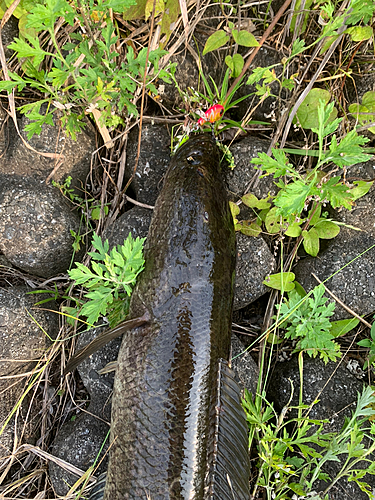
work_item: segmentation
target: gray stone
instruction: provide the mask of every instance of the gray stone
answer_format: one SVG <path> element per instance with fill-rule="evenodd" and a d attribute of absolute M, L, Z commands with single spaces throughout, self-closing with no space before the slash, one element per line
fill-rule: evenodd
<path fill-rule="evenodd" d="M 167 128 L 163 125 L 157 125 L 145 124 L 142 129 L 141 148 L 136 174 L 132 183 L 132 187 L 136 193 L 136 197 L 137 201 L 150 205 L 154 205 L 162 185 L 162 178 L 170 162 L 170 136 Z M 129 134 L 127 150 L 125 176 L 128 180 L 132 175 L 137 154 L 138 142 L 138 129 L 134 128 Z"/>
<path fill-rule="evenodd" d="M 261 237 L 250 237 L 237 232 L 237 249 L 236 278 L 234 302 L 234 310 L 240 309 L 250 304 L 267 292 L 268 288 L 261 283 L 267 275 L 273 272 L 276 266 L 275 260 L 267 245 Z"/>
<path fill-rule="evenodd" d="M 148 231 L 152 216 L 153 211 L 139 206 L 136 206 L 122 215 L 108 228 L 107 228 L 103 234 L 103 240 L 108 239 L 110 249 L 118 245 L 122 245 L 124 241 L 128 236 L 129 232 L 131 232 L 133 239 L 137 237 L 142 238 L 147 237 Z"/>
<path fill-rule="evenodd" d="M 15 37 L 19 36 L 18 20 L 13 16 L 11 16 L 2 28 L 1 33 L 2 40 L 5 56 L 8 60 L 14 53 L 14 51 L 8 48 L 9 44 L 13 42 Z"/>
<path fill-rule="evenodd" d="M 28 149 L 15 129 L 12 119 L 8 118 L 7 125 L 3 133 L 4 137 L 0 139 L 0 146 L 5 153 L 0 158 L 0 174 L 30 177 L 36 180 L 45 181 L 49 178 L 62 183 L 68 176 L 72 176 L 72 186 L 82 189 L 90 170 L 93 152 L 96 148 L 95 133 L 91 124 L 87 119 L 85 130 L 77 135 L 77 140 L 74 140 L 61 129 L 57 111 L 54 115 L 54 126 L 44 124 L 40 134 L 34 136 L 28 141 L 25 127 L 31 122 L 26 116 L 22 116 L 18 125 L 22 137 L 35 151 Z M 38 153 L 55 153 L 57 158 L 48 158 Z M 5 140 L 6 149 L 2 144 Z"/>
<path fill-rule="evenodd" d="M 57 189 L 28 179 L 5 176 L 0 176 L 0 249 L 8 260 L 14 265 L 24 271 L 47 278 L 65 272 L 69 267 L 73 254 L 71 229 L 79 234 L 80 226 L 80 217 Z"/>
<path fill-rule="evenodd" d="M 99 375 L 98 372 L 104 368 L 110 361 L 116 361 L 121 342 L 121 337 L 113 340 L 91 355 L 82 362 L 78 367 L 78 371 L 81 377 L 83 383 L 90 395 L 90 404 L 89 411 L 94 414 L 106 419 L 110 421 L 110 410 L 111 412 L 110 398 L 113 386 L 114 371 L 107 374 Z M 90 342 L 100 333 L 109 327 L 93 329 L 82 333 L 77 344 L 77 351 L 81 349 Z"/>
<path fill-rule="evenodd" d="M 375 247 L 370 249 L 375 243 L 375 187 L 373 186 L 368 194 L 358 200 L 351 211 L 343 210 L 335 214 L 333 219 L 362 230 L 358 231 L 342 226 L 338 237 L 328 241 L 328 248 L 319 254 L 318 258 L 309 257 L 299 262 L 295 269 L 296 279 L 308 291 L 318 284 L 310 273 L 314 273 L 321 281 L 329 280 L 325 282 L 329 290 L 356 313 L 362 316 L 375 312 Z M 350 318 L 350 314 L 337 304 L 334 319 Z M 373 170 L 374 162 L 367 162 L 366 168 L 363 168 L 364 177 Z"/>
<path fill-rule="evenodd" d="M 87 413 L 83 413 L 75 421 L 67 423 L 60 429 L 53 446 L 52 453 L 56 456 L 77 467 L 84 471 L 95 463 L 99 463 L 108 449 L 108 439 L 104 445 L 103 444 L 109 432 L 109 423 L 101 420 Z M 80 477 L 62 468 L 54 462 L 50 460 L 49 467 L 49 475 L 55 494 L 62 496 L 66 495 L 70 488 Z M 98 468 L 99 473 L 104 471 L 107 467 L 108 458 L 106 456 Z M 99 453 L 102 446 L 103 446 L 101 453 Z"/>
<path fill-rule="evenodd" d="M 256 394 L 259 372 L 258 366 L 257 365 L 251 356 L 249 352 L 236 335 L 232 334 L 231 342 L 232 352 L 231 366 L 235 374 L 235 378 L 242 390 L 246 389 L 254 395 Z"/>
<path fill-rule="evenodd" d="M 42 328 L 53 338 L 57 336 L 58 328 L 57 314 L 42 310 L 35 306 L 36 302 L 46 298 L 45 294 L 27 294 L 33 290 L 27 287 L 11 287 L 7 289 L 0 288 L 0 376 L 18 375 L 29 372 L 36 365 L 31 361 L 41 359 L 46 349 L 46 336 Z M 15 426 L 14 417 L 9 421 L 0 437 L 0 465 L 4 458 L 12 452 L 15 431 L 19 440 L 23 431 L 22 441 L 30 443 L 34 442 L 37 431 L 35 417 L 39 411 L 35 404 L 35 399 L 30 409 L 30 398 L 27 394 L 20 409 L 20 415 L 25 424 Z M 15 379 L 6 379 L 0 380 L 0 428 L 2 428 L 24 391 L 24 385 L 29 383 L 28 376 Z M 53 304 L 49 303 L 49 308 L 54 308 Z M 36 320 L 31 319 L 30 313 Z"/>
<path fill-rule="evenodd" d="M 265 198 L 269 194 L 273 195 L 276 194 L 276 188 L 273 182 L 273 177 L 269 176 L 259 179 L 259 170 L 255 169 L 255 165 L 249 163 L 252 159 L 257 157 L 259 152 L 267 152 L 270 142 L 266 140 L 256 138 L 252 136 L 248 136 L 238 142 L 231 145 L 230 149 L 234 158 L 234 162 L 236 166 L 233 170 L 225 169 L 224 173 L 229 193 L 234 202 L 243 196 L 251 182 L 251 187 L 249 191 L 259 198 Z"/>
<path fill-rule="evenodd" d="M 326 419 L 330 420 L 324 427 L 324 432 L 337 432 L 341 430 L 346 417 L 350 417 L 356 406 L 358 394 L 362 392 L 364 384 L 360 381 L 347 369 L 344 362 L 337 364 L 329 361 L 326 366 L 322 360 L 305 355 L 303 359 L 303 403 L 309 405 L 319 398 L 319 403 L 313 405 L 309 413 L 309 419 Z M 300 387 L 300 378 L 298 362 L 298 356 L 293 356 L 290 361 L 283 363 L 278 363 L 271 376 L 267 397 L 268 401 L 274 401 L 276 410 L 280 412 L 285 406 L 297 406 Z M 360 491 L 354 483 L 340 480 L 329 493 L 330 500 L 339 500 L 368 499 L 367 495 Z M 333 479 L 344 463 L 330 461 L 325 466 L 324 472 L 328 473 Z M 316 485 L 316 489 L 324 490 L 330 484 L 322 482 Z M 288 418 L 296 417 L 296 412 L 293 410 L 286 414 Z M 366 476 L 365 480 L 374 485 L 374 478 Z M 294 391 L 292 399 L 289 403 L 291 392 L 291 383 Z"/>

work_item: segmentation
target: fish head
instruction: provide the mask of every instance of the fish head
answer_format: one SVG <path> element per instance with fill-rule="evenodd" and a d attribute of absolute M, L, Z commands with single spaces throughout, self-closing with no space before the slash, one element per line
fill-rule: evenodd
<path fill-rule="evenodd" d="M 200 176 L 209 178 L 212 176 L 218 171 L 220 163 L 219 151 L 215 141 L 211 134 L 200 134 L 190 138 L 178 149 L 174 157 L 174 164 L 183 165 L 189 168 L 195 169 Z"/>

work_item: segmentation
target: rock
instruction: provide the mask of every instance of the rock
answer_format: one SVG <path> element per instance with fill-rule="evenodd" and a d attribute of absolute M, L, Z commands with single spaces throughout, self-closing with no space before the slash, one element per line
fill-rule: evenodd
<path fill-rule="evenodd" d="M 109 435 L 109 423 L 104 422 L 89 414 L 83 413 L 75 421 L 65 424 L 60 430 L 53 446 L 52 454 L 76 466 L 85 472 L 89 467 L 103 459 L 104 454 L 108 448 L 108 440 L 103 447 L 106 436 Z M 50 460 L 49 467 L 49 475 L 55 494 L 60 496 L 64 496 L 80 477 L 62 468 L 54 462 Z M 98 469 L 100 473 L 107 468 L 107 463 L 108 459 L 105 457 Z M 103 450 L 99 453 L 102 446 Z"/>
<path fill-rule="evenodd" d="M 163 125 L 157 125 L 145 124 L 142 129 L 141 150 L 135 177 L 132 183 L 132 187 L 136 193 L 136 197 L 137 201 L 150 205 L 154 205 L 162 185 L 162 178 L 170 162 L 170 136 L 167 128 Z M 133 128 L 129 135 L 127 150 L 125 176 L 128 180 L 133 173 L 138 145 L 138 129 Z"/>
<path fill-rule="evenodd" d="M 231 343 L 232 351 L 231 358 L 232 356 L 231 362 L 232 368 L 235 373 L 235 378 L 242 390 L 247 389 L 253 396 L 256 394 L 259 372 L 258 366 L 257 365 L 251 356 L 249 352 L 236 335 L 232 334 Z"/>
<path fill-rule="evenodd" d="M 69 267 L 73 254 L 71 229 L 79 234 L 80 228 L 80 216 L 76 213 L 57 189 L 27 178 L 0 176 L 0 250 L 13 265 L 27 272 L 46 278 L 65 272 Z"/>
<path fill-rule="evenodd" d="M 147 236 L 148 231 L 152 216 L 153 211 L 139 206 L 133 206 L 135 207 L 121 215 L 103 234 L 103 240 L 108 239 L 110 249 L 118 245 L 122 245 L 124 241 L 128 236 L 129 232 L 131 232 L 134 239 L 137 237 L 143 238 Z"/>
<path fill-rule="evenodd" d="M 318 258 L 308 257 L 300 261 L 294 270 L 297 279 L 308 292 L 318 284 L 311 274 L 312 272 L 322 281 L 328 280 L 325 284 L 337 297 L 355 312 L 361 316 L 365 316 L 375 311 L 375 247 L 371 249 L 375 242 L 375 187 L 373 186 L 368 194 L 356 201 L 356 205 L 351 211 L 343 210 L 333 216 L 334 220 L 359 228 L 361 232 L 341 226 L 340 234 L 332 240 L 328 240 L 328 248 L 320 253 Z M 350 318 L 350 314 L 337 304 L 334 319 Z M 372 173 L 375 166 L 375 162 L 371 161 L 363 165 L 361 177 L 366 177 L 366 173 Z M 357 167 L 353 172 L 359 171 Z"/>
<path fill-rule="evenodd" d="M 276 195 L 276 186 L 274 185 L 272 176 L 268 176 L 258 180 L 254 184 L 254 180 L 259 178 L 259 170 L 254 168 L 256 166 L 250 163 L 252 159 L 258 157 L 258 153 L 263 152 L 267 152 L 270 142 L 266 140 L 259 139 L 250 135 L 240 141 L 235 143 L 230 146 L 230 150 L 234 158 L 234 162 L 236 166 L 233 170 L 225 169 L 224 173 L 227 186 L 232 199 L 237 202 L 243 195 L 251 182 L 253 187 L 248 191 L 259 198 L 265 198 L 269 194 Z"/>
<path fill-rule="evenodd" d="M 76 420 L 66 423 L 59 432 L 53 444 L 53 454 L 83 470 L 87 470 L 94 462 L 102 460 L 109 446 L 108 434 L 110 426 L 111 396 L 114 376 L 114 372 L 101 375 L 97 374 L 108 362 L 116 360 L 121 342 L 121 337 L 110 342 L 87 358 L 79 365 L 78 370 L 83 383 L 90 395 L 90 404 L 86 412 L 82 413 Z M 49 471 L 50 477 L 55 493 L 62 496 L 67 494 L 69 487 L 77 481 L 78 477 L 62 468 L 54 462 L 50 462 Z M 77 347 L 77 351 L 81 349 L 101 332 L 104 328 L 96 328 L 81 334 Z M 106 456 L 99 466 L 99 473 L 106 470 L 108 458 Z"/>
<path fill-rule="evenodd" d="M 262 282 L 268 274 L 272 273 L 276 266 L 275 260 L 267 245 L 261 237 L 250 237 L 237 232 L 237 249 L 236 278 L 234 300 L 234 310 L 240 309 L 250 304 L 263 295 L 269 290 Z"/>
<path fill-rule="evenodd" d="M 309 405 L 319 398 L 319 403 L 314 405 L 309 413 L 309 419 L 326 419 L 330 420 L 324 427 L 324 432 L 337 432 L 341 430 L 346 417 L 350 417 L 356 406 L 358 394 L 363 392 L 363 382 L 359 381 L 345 366 L 344 362 L 339 364 L 329 362 L 325 365 L 322 360 L 305 355 L 303 359 L 303 403 Z M 290 361 L 283 363 L 278 363 L 271 376 L 267 397 L 268 401 L 273 401 L 278 414 L 286 406 L 297 406 L 300 387 L 300 378 L 298 362 L 298 356 L 293 356 Z M 368 499 L 367 495 L 360 491 L 354 483 L 341 479 L 330 492 L 329 496 L 330 500 L 339 500 Z M 325 466 L 324 472 L 328 473 L 333 480 L 344 462 L 329 461 Z M 319 486 L 316 482 L 314 489 L 324 490 L 330 484 L 322 482 Z M 375 482 L 374 478 L 366 476 L 365 480 L 374 486 Z M 296 417 L 296 412 L 293 410 L 287 414 L 289 418 Z M 289 403 L 292 382 L 294 391 L 292 399 Z"/>
<path fill-rule="evenodd" d="M 76 142 L 61 129 L 58 117 L 54 114 L 54 126 L 44 124 L 40 134 L 34 136 L 28 141 L 25 127 L 31 122 L 26 116 L 22 116 L 19 122 L 19 127 L 21 135 L 28 144 L 38 152 L 33 151 L 25 146 L 15 129 L 12 119 L 8 118 L 7 129 L 4 133 L 8 140 L 5 154 L 0 157 L 0 174 L 9 175 L 31 177 L 35 180 L 44 181 L 49 177 L 54 180 L 62 183 L 68 176 L 72 176 L 72 186 L 82 189 L 91 167 L 91 155 L 96 148 L 95 131 L 88 120 L 85 130 L 77 135 Z M 37 153 L 55 153 L 60 156 L 53 158 L 47 158 Z M 0 137 L 0 147 L 2 141 Z"/>
<path fill-rule="evenodd" d="M 36 365 L 31 361 L 41 358 L 46 348 L 46 336 L 42 328 L 53 338 L 58 334 L 58 324 L 57 315 L 34 307 L 35 303 L 47 297 L 43 294 L 27 294 L 33 290 L 27 287 L 12 287 L 7 289 L 0 289 L 0 376 L 17 375 L 28 372 Z M 26 421 L 25 429 L 19 422 L 15 427 L 14 417 L 9 421 L 0 437 L 0 461 L 11 453 L 13 448 L 14 434 L 17 431 L 17 438 L 21 439 L 20 431 L 24 431 L 20 444 L 24 441 L 33 442 L 38 431 L 35 418 L 39 411 L 38 404 L 34 398 L 29 414 L 30 395 L 26 395 L 20 409 L 20 417 Z M 0 379 L 0 428 L 2 428 L 24 391 L 24 385 L 29 383 L 28 376 L 15 379 Z M 53 308 L 53 304 L 49 303 L 49 308 Z M 34 322 L 28 312 L 34 317 Z"/>
<path fill-rule="evenodd" d="M 14 51 L 8 48 L 9 44 L 14 41 L 14 38 L 19 36 L 19 30 L 18 25 L 19 21 L 13 16 L 11 16 L 2 28 L 1 32 L 2 42 L 4 49 L 5 56 L 7 60 L 14 54 Z"/>

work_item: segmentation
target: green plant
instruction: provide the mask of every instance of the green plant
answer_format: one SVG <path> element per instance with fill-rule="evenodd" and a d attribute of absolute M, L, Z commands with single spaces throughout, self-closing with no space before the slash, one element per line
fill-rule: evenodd
<path fill-rule="evenodd" d="M 334 361 L 341 356 L 339 345 L 335 342 L 333 337 L 330 332 L 331 325 L 329 319 L 333 315 L 335 307 L 334 301 L 326 305 L 328 299 L 324 297 L 325 290 L 324 285 L 320 285 L 314 289 L 312 296 L 304 300 L 296 290 L 291 290 L 288 294 L 288 299 L 284 299 L 284 302 L 276 306 L 281 316 L 287 318 L 280 326 L 285 328 L 285 337 L 297 341 L 296 351 L 305 350 L 311 357 L 315 357 L 319 354 L 322 359 L 326 362 L 330 360 Z"/>
<path fill-rule="evenodd" d="M 359 123 L 360 125 L 365 126 L 375 122 L 375 91 L 369 91 L 364 94 L 362 98 L 362 104 L 351 104 L 348 109 Z M 367 129 L 375 135 L 375 126 L 372 126 Z"/>
<path fill-rule="evenodd" d="M 276 196 L 259 200 L 251 193 L 244 196 L 241 201 L 253 210 L 254 218 L 244 221 L 238 221 L 239 207 L 231 205 L 236 229 L 252 236 L 257 236 L 261 233 L 263 223 L 267 232 L 271 234 L 281 233 L 293 237 L 299 238 L 308 254 L 315 256 L 319 253 L 319 240 L 333 238 L 340 232 L 339 223 L 328 218 L 328 213 L 321 210 L 329 203 L 334 208 L 345 208 L 350 210 L 357 199 L 365 195 L 374 182 L 354 181 L 352 185 L 347 184 L 338 176 L 322 170 L 329 167 L 332 171 L 368 160 L 371 156 L 364 152 L 363 146 L 369 140 L 352 130 L 338 142 L 335 133 L 342 119 L 332 119 L 333 103 L 327 105 L 321 100 L 318 107 L 318 127 L 311 130 L 318 135 L 319 149 L 311 152 L 317 159 L 315 168 L 302 173 L 290 163 L 284 150 L 272 149 L 272 157 L 262 152 L 250 162 L 266 173 L 262 176 L 272 175 L 279 190 Z M 303 154 L 302 150 L 287 150 L 291 152 Z"/>
<path fill-rule="evenodd" d="M 90 326 L 95 325 L 100 315 L 107 316 L 111 327 L 123 320 L 128 313 L 131 292 L 137 277 L 143 269 L 144 263 L 142 251 L 145 238 L 141 239 L 137 237 L 134 241 L 130 233 L 123 245 L 119 245 L 109 252 L 108 239 L 103 243 L 100 237 L 94 233 L 92 244 L 96 251 L 87 253 L 91 256 L 91 270 L 82 263 L 76 263 L 76 268 L 68 271 L 70 278 L 74 280 L 76 285 L 81 285 L 89 291 L 83 296 L 86 300 L 80 308 L 65 308 L 65 312 L 74 317 L 85 316 Z"/>
<path fill-rule="evenodd" d="M 118 50 L 119 37 L 113 18 L 109 14 L 110 10 L 119 13 L 134 4 L 134 0 L 87 1 L 85 5 L 71 3 L 66 0 L 43 0 L 43 3 L 34 3 L 27 16 L 26 28 L 34 30 L 34 34 L 25 33 L 25 39 L 16 38 L 9 46 L 23 62 L 24 75 L 9 72 L 10 81 L 0 81 L 0 90 L 12 91 L 15 87 L 20 91 L 29 88 L 45 96 L 37 101 L 20 106 L 20 111 L 28 116 L 31 121 L 26 128 L 29 140 L 34 134 L 39 134 L 44 123 L 53 125 L 53 115 L 57 113 L 67 132 L 73 137 L 84 127 L 84 113 L 97 111 L 100 116 L 99 121 L 102 126 L 115 126 L 122 122 L 122 116 L 125 110 L 129 114 L 137 115 L 137 110 L 133 100 L 136 88 L 141 85 L 146 65 L 147 48 L 142 48 L 136 56 L 132 47 L 125 45 L 126 51 L 125 57 L 121 59 Z M 56 37 L 55 24 L 61 18 L 72 27 L 75 23 L 87 33 L 75 31 L 70 34 L 70 40 L 61 48 Z M 158 69 L 158 60 L 167 52 L 157 49 L 149 52 L 148 63 L 153 66 L 154 76 L 171 82 L 168 71 Z M 47 50 L 41 45 L 38 36 L 43 32 L 47 32 L 51 42 Z M 147 89 L 151 92 L 158 93 L 150 75 L 147 79 Z M 49 60 L 48 69 L 43 69 Z"/>
<path fill-rule="evenodd" d="M 328 491 L 342 478 L 355 482 L 362 491 L 366 492 L 370 499 L 374 498 L 370 485 L 363 481 L 364 474 L 375 474 L 375 463 L 370 456 L 375 450 L 375 424 L 369 421 L 375 414 L 375 396 L 372 387 L 366 387 L 358 397 L 356 408 L 351 417 L 346 419 L 342 429 L 338 432 L 324 433 L 325 420 L 311 419 L 302 411 L 311 409 L 300 401 L 298 406 L 291 406 L 289 402 L 278 415 L 272 405 L 259 395 L 254 398 L 246 391 L 243 403 L 250 430 L 250 446 L 255 439 L 258 455 L 258 475 L 253 493 L 255 499 L 258 488 L 264 488 L 267 500 L 283 500 L 299 498 L 328 499 Z M 341 461 L 341 465 L 336 477 L 331 478 L 324 471 L 325 464 L 330 461 Z M 313 491 L 318 479 L 329 483 L 321 496 Z M 285 418 L 290 410 L 298 416 L 289 419 Z"/>
<path fill-rule="evenodd" d="M 366 369 L 369 365 L 374 365 L 375 361 L 375 323 L 373 323 L 371 327 L 371 329 L 370 334 L 371 338 L 361 340 L 357 343 L 362 347 L 364 347 L 369 349 L 368 357 L 365 363 L 363 368 Z"/>
<path fill-rule="evenodd" d="M 229 22 L 227 31 L 220 29 L 217 31 L 207 39 L 202 55 L 213 51 L 227 45 L 232 37 L 233 41 L 240 46 L 249 47 L 257 47 L 259 44 L 253 35 L 246 30 L 241 30 L 235 29 L 234 23 Z M 233 56 L 229 55 L 226 56 L 225 61 L 233 76 L 235 78 L 239 76 L 244 66 L 244 60 L 241 54 L 235 53 Z"/>
<path fill-rule="evenodd" d="M 287 292 L 287 299 L 285 296 L 282 302 L 276 306 L 278 313 L 276 317 L 276 326 L 285 330 L 285 337 L 297 342 L 294 352 L 306 351 L 311 358 L 319 355 L 326 363 L 329 359 L 334 361 L 341 356 L 340 347 L 334 340 L 338 337 L 344 335 L 356 327 L 359 322 L 356 318 L 333 321 L 328 320 L 334 314 L 335 302 L 327 304 L 328 299 L 324 297 L 325 288 L 323 284 L 315 287 L 308 295 L 299 283 L 294 282 L 294 274 L 290 272 L 272 275 L 262 283 L 273 288 Z"/>

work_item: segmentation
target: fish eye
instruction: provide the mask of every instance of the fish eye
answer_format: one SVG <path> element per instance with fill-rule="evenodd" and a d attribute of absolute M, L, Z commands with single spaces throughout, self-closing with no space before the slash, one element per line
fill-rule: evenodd
<path fill-rule="evenodd" d="M 201 163 L 202 152 L 198 151 L 195 151 L 190 154 L 190 155 L 186 157 L 187 162 L 192 165 L 197 165 Z"/>

